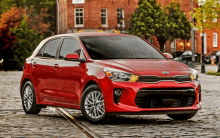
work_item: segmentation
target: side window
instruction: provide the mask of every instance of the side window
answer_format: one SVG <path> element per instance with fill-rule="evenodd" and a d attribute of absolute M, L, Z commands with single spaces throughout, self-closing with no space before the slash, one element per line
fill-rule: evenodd
<path fill-rule="evenodd" d="M 73 53 L 78 53 L 80 57 L 80 53 L 81 49 L 80 46 L 76 43 L 77 42 L 70 38 L 65 38 L 63 41 L 63 42 L 60 52 L 59 58 L 63 59 L 66 54 Z"/>
<path fill-rule="evenodd" d="M 41 47 L 41 48 L 37 54 L 36 56 L 38 57 L 42 57 L 43 56 L 43 52 L 45 48 L 45 46 Z"/>
<path fill-rule="evenodd" d="M 43 51 L 41 51 L 42 49 L 38 52 L 43 52 L 42 57 L 44 57 L 55 58 L 57 49 L 59 45 L 61 39 L 59 38 L 60 39 L 55 39 L 50 41 L 47 43 L 46 44 L 43 49 Z"/>

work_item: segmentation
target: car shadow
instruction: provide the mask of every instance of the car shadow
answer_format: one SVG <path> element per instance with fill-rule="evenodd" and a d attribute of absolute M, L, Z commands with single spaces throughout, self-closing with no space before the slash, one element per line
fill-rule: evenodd
<path fill-rule="evenodd" d="M 77 116 L 76 119 L 83 122 L 87 122 L 94 125 L 101 125 L 99 124 L 106 125 L 133 125 L 131 126 L 139 125 L 137 126 L 144 125 L 148 125 L 171 124 L 188 124 L 192 125 L 198 123 L 197 121 L 193 120 L 175 120 L 169 119 L 167 116 L 167 119 L 163 118 L 160 118 L 160 116 L 154 116 L 156 117 L 148 116 L 117 116 L 113 116 L 108 119 L 107 120 L 106 122 L 102 123 L 94 123 L 88 122 L 88 120 L 82 116 Z"/>

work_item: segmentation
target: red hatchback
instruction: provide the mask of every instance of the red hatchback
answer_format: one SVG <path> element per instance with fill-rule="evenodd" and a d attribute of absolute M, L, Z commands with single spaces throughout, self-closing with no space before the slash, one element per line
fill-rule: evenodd
<path fill-rule="evenodd" d="M 26 60 L 20 85 L 23 108 L 27 114 L 38 114 L 42 107 L 51 106 L 55 106 L 80 109 L 85 117 L 92 122 L 97 122 L 105 120 L 107 116 L 118 114 L 141 114 L 145 115 L 150 114 L 166 114 L 173 119 L 184 120 L 192 118 L 201 107 L 201 93 L 200 84 L 198 78 L 198 73 L 184 64 L 170 60 L 170 54 L 163 54 L 151 45 L 138 37 L 129 35 L 105 33 L 84 33 L 80 34 L 66 34 L 53 36 L 42 41 L 31 56 Z"/>

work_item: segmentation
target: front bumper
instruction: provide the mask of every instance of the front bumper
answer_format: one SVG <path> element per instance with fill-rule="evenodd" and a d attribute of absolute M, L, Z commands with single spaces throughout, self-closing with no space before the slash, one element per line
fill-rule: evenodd
<path fill-rule="evenodd" d="M 101 90 L 103 93 L 104 101 L 105 105 L 105 109 L 108 114 L 171 114 L 186 113 L 190 113 L 195 112 L 202 108 L 201 103 L 200 105 L 201 99 L 201 94 L 199 95 L 200 82 L 196 81 L 182 83 L 172 82 L 174 81 L 159 82 L 155 84 L 149 83 L 128 82 L 113 82 L 108 78 L 106 78 L 101 81 Z M 191 105 L 193 106 L 185 107 L 178 107 L 150 108 L 141 108 L 136 105 L 135 100 L 137 94 L 140 88 L 141 89 L 143 88 L 161 88 L 159 89 L 168 88 L 193 88 L 195 91 L 195 102 Z M 120 89 L 121 91 L 121 95 L 119 103 L 115 103 L 113 93 L 115 89 Z"/>

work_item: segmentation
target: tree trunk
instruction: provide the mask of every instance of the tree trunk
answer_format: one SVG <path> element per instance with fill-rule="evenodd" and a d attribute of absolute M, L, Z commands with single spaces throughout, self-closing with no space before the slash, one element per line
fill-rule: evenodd
<path fill-rule="evenodd" d="M 165 44 L 167 40 L 163 39 L 164 38 L 157 37 L 157 39 L 160 45 L 160 50 L 161 52 L 165 52 L 164 49 L 164 44 Z"/>

